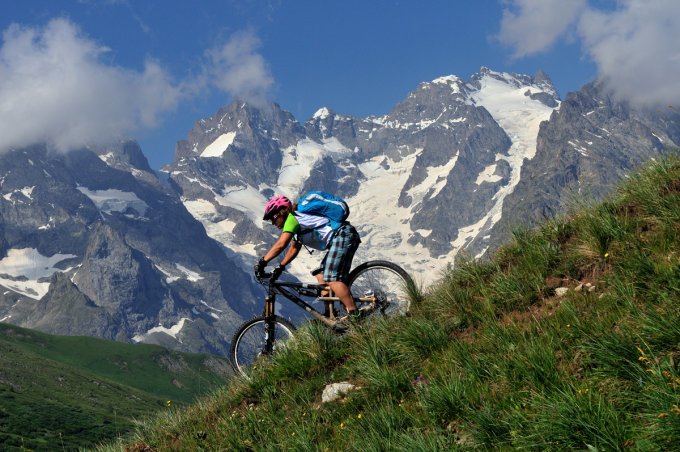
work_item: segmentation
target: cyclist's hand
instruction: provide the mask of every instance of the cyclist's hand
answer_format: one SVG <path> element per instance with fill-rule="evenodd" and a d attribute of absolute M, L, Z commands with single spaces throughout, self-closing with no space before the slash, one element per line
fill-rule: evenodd
<path fill-rule="evenodd" d="M 278 279 L 281 275 L 285 269 L 285 267 L 280 265 L 276 266 L 278 267 L 275 267 L 272 273 L 271 277 L 271 281 L 274 281 Z"/>
<path fill-rule="evenodd" d="M 264 270 L 267 264 L 268 263 L 261 258 L 258 262 L 254 267 L 254 273 L 256 277 L 256 278 L 261 279 L 265 277 L 266 276 Z"/>

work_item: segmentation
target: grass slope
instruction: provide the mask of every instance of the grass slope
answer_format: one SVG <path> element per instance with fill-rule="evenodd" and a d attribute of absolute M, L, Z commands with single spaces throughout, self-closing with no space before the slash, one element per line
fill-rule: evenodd
<path fill-rule="evenodd" d="M 536 231 L 517 231 L 514 241 L 486 262 L 462 261 L 425 295 L 410 316 L 392 321 L 377 321 L 339 337 L 313 324 L 298 333 L 290 346 L 280 350 L 271 362 L 253 370 L 250 378 L 237 379 L 210 398 L 203 399 L 182 411 L 171 410 L 141 425 L 134 434 L 101 450 L 311 450 L 402 451 L 496 449 L 567 450 L 679 450 L 680 441 L 680 159 L 674 158 L 655 164 L 634 176 L 608 202 L 579 208 L 565 218 L 549 221 Z M 348 380 L 359 387 L 339 402 L 321 404 L 321 394 L 326 384 Z"/>
<path fill-rule="evenodd" d="M 99 442 L 110 440 L 131 430 L 136 420 L 167 408 L 168 401 L 183 406 L 222 385 L 230 373 L 226 362 L 209 356 L 172 352 L 157 346 L 125 344 L 87 337 L 55 336 L 0 323 L 0 449 L 24 448 L 46 450 L 71 450 L 81 447 L 90 447 Z"/>

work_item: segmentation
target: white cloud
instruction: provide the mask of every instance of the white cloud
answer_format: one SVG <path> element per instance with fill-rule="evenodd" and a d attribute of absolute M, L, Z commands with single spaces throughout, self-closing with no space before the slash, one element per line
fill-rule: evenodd
<path fill-rule="evenodd" d="M 234 97 L 255 103 L 263 103 L 266 99 L 268 93 L 274 83 L 272 74 L 264 58 L 256 51 L 262 43 L 252 31 L 244 31 L 235 34 L 223 46 L 212 49 L 208 53 L 210 60 L 210 68 L 208 72 L 211 84 Z"/>
<path fill-rule="evenodd" d="M 599 76 L 617 96 L 640 105 L 680 104 L 680 3 L 676 0 L 618 0 L 615 9 L 604 11 L 593 8 L 584 0 L 507 0 L 498 39 L 513 50 L 513 56 L 518 58 L 534 55 L 548 50 L 557 40 L 574 31 L 582 43 L 585 53 L 597 64 Z"/>
<path fill-rule="evenodd" d="M 104 63 L 102 56 L 109 51 L 81 34 L 76 25 L 66 19 L 54 19 L 43 28 L 24 27 L 14 24 L 4 31 L 0 56 L 0 150 L 43 142 L 58 150 L 65 150 L 91 144 L 104 144 L 139 129 L 156 126 L 161 114 L 175 109 L 181 96 L 180 90 L 173 85 L 168 75 L 157 62 L 148 59 L 142 73 Z"/>
<path fill-rule="evenodd" d="M 575 21 L 586 7 L 586 0 L 507 0 L 502 19 L 500 32 L 496 37 L 502 43 L 513 48 L 513 58 L 520 58 L 545 51 L 551 47 L 558 38 L 564 34 Z"/>
<path fill-rule="evenodd" d="M 78 27 L 68 19 L 53 19 L 44 27 L 26 27 L 14 24 L 4 31 L 0 51 L 0 152 L 37 143 L 45 143 L 56 150 L 68 150 L 89 145 L 106 144 L 141 130 L 158 126 L 163 115 L 176 109 L 180 102 L 202 94 L 210 88 L 216 88 L 238 98 L 255 103 L 263 103 L 274 81 L 265 59 L 257 51 L 261 43 L 252 31 L 238 32 L 226 43 L 207 52 L 204 71 L 200 76 L 175 82 L 156 60 L 148 59 L 141 72 L 113 65 L 106 59 L 111 51 L 81 33 Z"/>
<path fill-rule="evenodd" d="M 680 104 L 680 3 L 676 0 L 627 0 L 620 3 L 621 7 L 615 11 L 607 13 L 593 10 L 586 11 L 581 18 L 579 28 L 586 49 L 598 66 L 600 75 L 616 95 L 641 105 Z"/>

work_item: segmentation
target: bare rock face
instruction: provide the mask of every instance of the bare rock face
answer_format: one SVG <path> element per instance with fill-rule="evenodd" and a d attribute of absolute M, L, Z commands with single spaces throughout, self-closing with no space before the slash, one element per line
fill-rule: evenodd
<path fill-rule="evenodd" d="M 520 181 L 514 191 L 504 202 L 502 219 L 491 232 L 500 244 L 507 239 L 513 226 L 518 225 L 532 226 L 565 211 L 577 199 L 601 199 L 611 193 L 612 189 L 630 173 L 644 163 L 667 154 L 680 145 L 680 113 L 671 108 L 649 110 L 637 108 L 612 97 L 602 83 L 590 83 L 577 92 L 570 93 L 557 110 L 551 115 L 550 120 L 542 124 L 537 139 L 536 156 L 523 166 Z"/>
<path fill-rule="evenodd" d="M 235 325 L 256 312 L 255 301 L 260 297 L 243 268 L 228 258 L 219 245 L 207 236 L 202 225 L 188 213 L 175 191 L 152 173 L 136 142 L 126 142 L 104 149 L 82 149 L 63 154 L 51 153 L 41 145 L 0 155 L 0 317 L 3 321 L 56 334 L 95 336 L 123 341 L 158 343 L 185 351 L 226 354 L 231 332 Z"/>

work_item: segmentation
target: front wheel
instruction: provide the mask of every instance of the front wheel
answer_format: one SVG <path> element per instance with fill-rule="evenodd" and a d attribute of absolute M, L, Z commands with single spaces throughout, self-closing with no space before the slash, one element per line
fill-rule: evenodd
<path fill-rule="evenodd" d="M 245 375 L 247 368 L 253 364 L 260 356 L 265 355 L 269 353 L 266 349 L 267 338 L 265 328 L 265 317 L 259 317 L 248 321 L 241 325 L 233 337 L 231 344 L 230 353 L 229 357 L 234 368 L 238 372 Z M 295 327 L 287 320 L 281 317 L 275 315 L 273 327 L 274 334 L 273 341 L 273 351 L 278 347 L 282 346 L 288 340 L 292 338 Z"/>
<path fill-rule="evenodd" d="M 413 286 L 413 281 L 406 271 L 394 263 L 386 261 L 368 261 L 358 266 L 349 273 L 348 280 L 348 285 L 354 297 L 362 297 L 373 296 L 376 301 L 376 306 L 363 306 L 369 303 L 359 303 L 359 309 L 373 308 L 372 312 L 381 314 L 389 317 L 403 315 L 409 310 L 410 306 L 409 292 Z"/>

